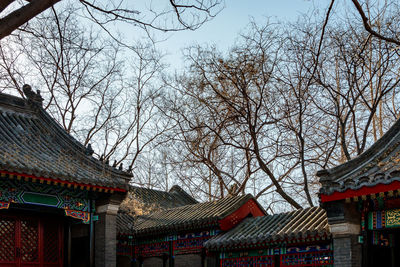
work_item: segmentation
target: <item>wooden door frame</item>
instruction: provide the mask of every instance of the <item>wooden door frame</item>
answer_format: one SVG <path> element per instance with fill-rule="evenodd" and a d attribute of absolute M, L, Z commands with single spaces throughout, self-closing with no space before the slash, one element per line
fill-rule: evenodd
<path fill-rule="evenodd" d="M 24 265 L 41 267 L 45 266 L 64 267 L 64 224 L 62 220 L 57 218 L 53 218 L 50 216 L 41 217 L 44 215 L 32 215 L 16 214 L 13 213 L 9 214 L 0 214 L 0 218 L 11 218 L 15 220 L 14 245 L 14 257 L 15 261 L 8 264 L 18 267 L 23 267 Z M 28 221 L 31 220 L 37 221 L 38 235 L 38 262 L 30 262 L 24 263 L 22 262 L 21 247 L 21 235 L 22 231 L 21 227 L 21 223 L 24 219 Z M 58 249 L 58 255 L 59 259 L 57 263 L 44 263 L 44 225 L 43 220 L 49 219 L 52 221 L 57 222 Z"/>

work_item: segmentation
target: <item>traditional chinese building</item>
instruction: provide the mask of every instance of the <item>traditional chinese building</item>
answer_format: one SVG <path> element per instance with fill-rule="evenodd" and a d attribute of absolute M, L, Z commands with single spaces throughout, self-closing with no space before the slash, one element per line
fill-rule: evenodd
<path fill-rule="evenodd" d="M 335 266 L 345 267 L 350 266 L 400 266 L 400 253 L 398 253 L 400 245 L 400 121 L 397 121 L 394 125 L 384 136 L 358 157 L 332 169 L 319 171 L 317 174 L 322 185 L 320 196 L 322 204 L 326 210 L 333 237 L 334 255 Z"/>
<path fill-rule="evenodd" d="M 239 225 L 225 233 L 216 236 L 212 238 L 205 243 L 205 249 L 218 255 L 219 261 L 216 266 L 226 267 L 237 266 L 266 266 L 332 266 L 333 262 L 333 256 L 331 240 L 326 213 L 322 208 L 318 207 L 312 207 L 314 208 L 302 209 L 291 212 L 252 218 L 246 218 Z"/>
<path fill-rule="evenodd" d="M 90 146 L 85 147 L 72 137 L 42 109 L 42 97 L 30 89 L 26 84 L 23 88 L 26 99 L 0 93 L 0 266 L 47 266 L 97 266 L 116 266 L 116 216 L 120 203 L 125 197 L 131 175 L 119 169 L 114 168 L 92 157 L 93 151 Z"/>
<path fill-rule="evenodd" d="M 228 231 L 241 222 L 244 218 L 261 216 L 265 215 L 265 212 L 251 195 L 242 195 L 244 196 L 227 197 L 219 200 L 183 206 L 175 208 L 155 212 L 147 216 L 143 216 L 137 219 L 133 226 L 134 250 L 134 254 L 139 266 L 189 266 L 193 267 L 200 266 L 216 266 L 218 263 L 218 254 L 214 253 L 207 254 L 203 244 L 211 238 L 221 233 Z"/>
<path fill-rule="evenodd" d="M 187 193 L 180 187 L 178 185 L 174 185 L 168 192 L 134 186 L 130 186 L 127 196 L 121 205 L 117 217 L 117 227 L 118 231 L 117 238 L 117 267 L 131 266 L 132 262 L 136 262 L 134 256 L 134 248 L 133 229 L 135 221 L 142 216 L 146 216 L 154 212 L 178 207 L 186 205 L 190 205 L 199 203 L 194 198 Z"/>

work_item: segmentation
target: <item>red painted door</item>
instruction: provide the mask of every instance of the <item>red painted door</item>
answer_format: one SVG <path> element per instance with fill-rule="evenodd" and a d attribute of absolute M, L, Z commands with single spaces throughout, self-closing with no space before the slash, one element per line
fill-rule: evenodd
<path fill-rule="evenodd" d="M 61 223 L 56 221 L 51 221 L 47 220 L 47 221 L 42 222 L 42 242 L 43 246 L 42 253 L 42 257 L 43 267 L 55 267 L 62 266 L 63 260 L 63 228 Z"/>
<path fill-rule="evenodd" d="M 31 218 L 23 218 L 16 221 L 19 225 L 19 231 L 16 233 L 20 235 L 17 238 L 18 243 L 17 252 L 17 258 L 19 261 L 19 266 L 24 267 L 35 266 L 39 266 L 40 263 L 39 258 L 40 251 L 39 234 L 40 229 L 39 226 L 39 220 Z"/>
<path fill-rule="evenodd" d="M 13 216 L 0 216 L 0 267 L 62 267 L 63 258 L 62 233 L 62 222 L 46 218 L 23 217 Z"/>
<path fill-rule="evenodd" d="M 12 267 L 17 266 L 17 259 L 16 255 L 17 251 L 16 246 L 17 248 L 17 238 L 16 234 L 17 230 L 17 220 L 12 217 L 5 217 L 0 219 L 0 266 L 5 267 Z"/>

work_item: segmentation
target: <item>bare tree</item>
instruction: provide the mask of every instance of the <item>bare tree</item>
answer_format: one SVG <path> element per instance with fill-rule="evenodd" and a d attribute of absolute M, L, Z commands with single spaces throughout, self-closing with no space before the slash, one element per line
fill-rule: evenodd
<path fill-rule="evenodd" d="M 314 174 L 317 169 L 331 167 L 360 154 L 387 130 L 398 114 L 399 56 L 395 45 L 372 37 L 363 30 L 356 18 L 349 13 L 345 19 L 338 20 L 332 19 L 329 24 L 320 24 L 325 20 L 306 17 L 291 25 L 275 24 L 260 26 L 253 23 L 249 30 L 226 56 L 211 47 L 192 47 L 186 55 L 191 67 L 171 85 L 176 95 L 171 95 L 166 113 L 177 125 L 176 131 L 171 138 L 175 152 L 170 154 L 170 163 L 174 166 L 175 176 L 204 192 L 207 197 L 222 197 L 227 194 L 249 192 L 271 204 L 268 208 L 281 207 L 280 203 L 289 203 L 295 208 L 305 205 L 314 205 L 318 188 L 318 181 Z M 396 13 L 386 13 L 384 17 L 377 17 L 373 24 L 391 24 L 398 20 Z M 320 40 L 321 25 L 324 29 L 324 39 Z"/>
<path fill-rule="evenodd" d="M 400 46 L 400 40 L 399 36 L 400 32 L 396 30 L 393 32 L 393 25 L 387 24 L 389 32 L 382 33 L 382 28 L 379 27 L 381 25 L 374 25 L 374 21 L 371 21 L 370 12 L 370 2 L 366 0 L 364 9 L 358 0 L 351 0 L 354 6 L 359 14 L 365 29 L 369 34 L 377 38 L 382 40 Z M 388 4 L 386 1 L 381 8 L 384 10 L 388 8 Z M 394 2 L 390 2 L 390 5 L 394 5 L 398 10 L 398 5 Z M 378 26 L 379 29 L 374 29 L 374 27 Z"/>
<path fill-rule="evenodd" d="M 206 166 L 217 179 L 220 197 L 224 197 L 224 192 L 237 194 L 245 191 L 252 175 L 257 175 L 259 179 L 263 179 L 263 187 L 258 190 L 259 195 L 273 191 L 294 207 L 299 208 L 301 200 L 292 198 L 296 191 L 301 192 L 293 184 L 301 184 L 294 177 L 292 171 L 298 167 L 301 160 L 287 151 L 285 143 L 281 141 L 282 137 L 290 133 L 279 123 L 289 117 L 288 112 L 280 107 L 285 104 L 286 89 L 276 86 L 275 72 L 278 67 L 281 56 L 281 40 L 277 28 L 271 25 L 260 27 L 253 25 L 252 32 L 243 37 L 243 42 L 236 46 L 226 59 L 213 48 L 205 49 L 199 47 L 193 48 L 188 54 L 188 58 L 192 64 L 189 73 L 179 80 L 177 89 L 180 94 L 178 99 L 182 101 L 172 105 L 170 118 L 175 118 L 179 131 L 174 140 L 182 143 L 188 153 L 181 160 L 187 162 L 202 164 Z M 230 170 L 228 162 L 233 156 L 234 168 Z M 311 196 L 300 194 L 308 200 L 312 206 Z M 301 182 L 304 188 L 308 189 L 308 183 Z"/>
<path fill-rule="evenodd" d="M 346 27 L 338 24 L 328 30 L 323 41 L 328 49 L 322 51 L 318 69 L 314 78 L 319 91 L 316 106 L 336 122 L 338 135 L 337 139 L 340 145 L 340 154 L 335 159 L 341 162 L 349 160 L 354 156 L 361 154 L 371 143 L 381 137 L 387 128 L 396 117 L 390 115 L 394 109 L 388 109 L 383 106 L 392 103 L 391 98 L 396 96 L 399 84 L 398 66 L 399 56 L 395 45 L 373 37 L 357 26 L 357 21 L 348 17 Z M 397 20 L 397 13 L 391 13 L 387 10 L 381 10 L 386 16 L 380 16 L 371 21 L 378 26 L 394 24 Z M 390 122 L 385 125 L 384 121 Z"/>
<path fill-rule="evenodd" d="M 69 1 L 75 6 L 80 5 L 85 9 L 85 13 L 88 19 L 102 27 L 106 32 L 111 33 L 109 26 L 113 26 L 116 22 L 121 22 L 126 23 L 133 27 L 139 27 L 147 31 L 150 29 L 165 31 L 176 31 L 188 29 L 192 30 L 196 29 L 219 12 L 221 3 L 220 0 L 208 0 L 194 1 L 190 0 L 182 1 L 177 1 L 173 0 L 169 1 L 160 0 L 147 3 L 142 3 L 139 1 L 130 1 L 124 0 L 120 1 L 73 0 Z M 68 0 L 31 0 L 25 1 L 9 0 L 5 0 L 0 2 L 0 39 L 2 39 L 10 34 L 15 30 L 32 19 L 45 10 L 54 7 L 57 2 L 65 2 Z"/>
<path fill-rule="evenodd" d="M 2 80 L 1 87 L 5 91 L 16 87 L 23 96 L 19 86 L 27 80 L 42 91 L 45 101 L 44 107 L 67 131 L 75 136 L 85 145 L 92 144 L 101 159 L 110 164 L 119 165 L 125 163 L 128 170 L 132 171 L 140 154 L 167 129 L 168 123 L 157 114 L 155 102 L 157 102 L 163 90 L 163 85 L 158 82 L 165 66 L 162 60 L 162 54 L 158 53 L 152 44 L 136 43 L 135 47 L 130 49 L 131 59 L 123 59 L 124 48 L 91 29 L 80 26 L 75 8 L 69 7 L 58 13 L 54 10 L 50 16 L 41 16 L 22 33 L 12 38 L 1 46 L 1 69 L 6 79 Z M 6 52 L 13 50 L 13 54 Z"/>

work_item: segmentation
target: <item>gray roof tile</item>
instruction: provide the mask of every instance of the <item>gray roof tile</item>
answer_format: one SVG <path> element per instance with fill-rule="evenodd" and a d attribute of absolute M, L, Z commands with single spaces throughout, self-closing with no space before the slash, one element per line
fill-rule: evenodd
<path fill-rule="evenodd" d="M 176 185 L 169 190 L 169 192 L 145 188 L 134 186 L 130 186 L 128 193 L 127 198 L 134 198 L 136 202 L 140 204 L 144 210 L 149 209 L 152 211 L 156 211 L 174 208 L 186 205 L 196 204 L 198 202 L 180 187 Z M 120 211 L 117 216 L 117 227 L 118 233 L 127 234 L 133 234 L 133 226 L 138 216 L 132 209 L 123 205 L 120 206 Z"/>
<path fill-rule="evenodd" d="M 300 209 L 292 212 L 256 217 L 247 218 L 236 227 L 225 233 L 216 236 L 206 242 L 205 247 L 210 249 L 224 247 L 234 247 L 238 245 L 245 246 L 261 243 L 267 243 L 273 241 L 284 241 L 287 239 L 300 239 L 308 237 L 321 236 L 330 236 L 327 218 L 325 210 L 319 207 L 313 207 L 306 209 Z"/>
<path fill-rule="evenodd" d="M 43 110 L 41 106 L 35 105 L 24 99 L 4 94 L 0 94 L 0 170 L 22 174 L 26 174 L 35 176 L 88 184 L 118 188 L 126 188 L 131 176 L 131 174 L 113 168 L 88 155 L 86 148 L 70 135 L 53 119 Z"/>
<path fill-rule="evenodd" d="M 253 198 L 250 194 L 246 195 L 232 197 L 227 197 L 219 200 L 183 206 L 176 208 L 160 211 L 153 213 L 148 216 L 143 216 L 138 219 L 134 226 L 134 232 L 137 236 L 146 234 L 167 232 L 173 230 L 183 230 L 196 229 L 212 225 L 216 225 L 220 219 L 224 218 L 235 211 L 249 200 Z"/>
<path fill-rule="evenodd" d="M 182 189 L 176 185 L 171 188 L 169 192 L 133 186 L 130 187 L 129 191 L 132 196 L 141 202 L 150 205 L 155 205 L 161 209 L 166 209 L 178 207 L 180 206 L 194 204 L 199 203 L 195 199 L 188 194 Z"/>
<path fill-rule="evenodd" d="M 321 170 L 317 172 L 317 176 L 319 176 L 322 186 L 319 193 L 326 195 L 330 195 L 335 192 L 343 192 L 349 189 L 357 190 L 365 186 L 369 187 L 381 184 L 388 184 L 394 181 L 400 181 L 400 120 L 398 120 L 382 137 L 363 153 L 357 157 L 349 161 L 334 168 L 325 170 Z"/>

